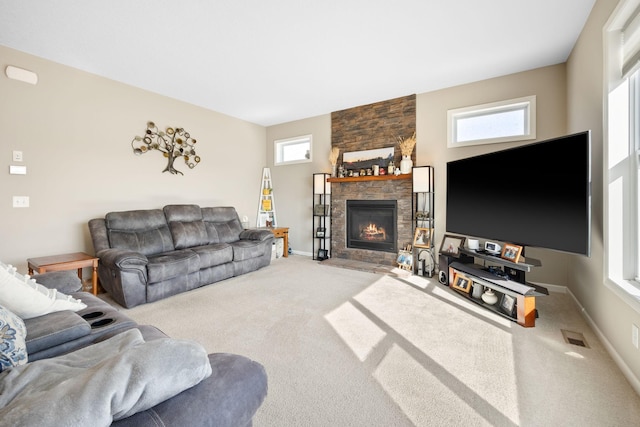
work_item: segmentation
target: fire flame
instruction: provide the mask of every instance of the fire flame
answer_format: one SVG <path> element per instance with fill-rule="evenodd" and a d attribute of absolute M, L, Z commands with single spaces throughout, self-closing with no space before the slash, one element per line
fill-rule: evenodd
<path fill-rule="evenodd" d="M 386 232 L 384 228 L 380 227 L 373 223 L 370 224 L 363 228 L 361 233 L 364 238 L 371 240 L 386 240 Z"/>

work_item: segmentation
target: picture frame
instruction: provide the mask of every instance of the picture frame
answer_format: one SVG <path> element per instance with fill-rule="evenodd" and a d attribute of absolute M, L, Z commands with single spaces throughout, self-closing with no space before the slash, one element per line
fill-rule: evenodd
<path fill-rule="evenodd" d="M 398 265 L 401 269 L 410 270 L 412 269 L 413 265 L 413 255 L 412 251 L 408 250 L 399 250 L 397 260 Z"/>
<path fill-rule="evenodd" d="M 502 250 L 501 254 L 501 258 L 508 260 L 512 262 L 517 263 L 520 259 L 523 247 L 515 244 L 505 243 Z"/>
<path fill-rule="evenodd" d="M 317 227 L 316 230 L 316 237 L 322 238 L 325 237 L 325 233 L 326 229 L 325 227 Z"/>
<path fill-rule="evenodd" d="M 466 237 L 445 234 L 442 241 L 439 251 L 440 254 L 456 258 L 459 258 L 460 254 L 460 248 L 463 247 Z"/>
<path fill-rule="evenodd" d="M 501 299 L 500 302 L 500 309 L 506 314 L 511 317 L 514 317 L 514 314 L 516 306 L 516 298 L 512 296 L 507 294 L 503 294 Z"/>
<path fill-rule="evenodd" d="M 394 159 L 395 150 L 393 146 L 389 147 L 379 148 L 374 149 L 350 152 L 343 152 L 343 166 L 349 170 L 357 170 L 370 168 L 374 165 L 377 165 L 386 167 L 389 161 Z"/>
<path fill-rule="evenodd" d="M 433 232 L 433 228 L 427 228 L 417 227 L 415 231 L 414 236 L 413 246 L 419 248 L 431 248 L 431 237 Z"/>
<path fill-rule="evenodd" d="M 317 204 L 315 205 L 314 206 L 314 215 L 317 216 L 328 216 L 329 214 L 329 210 L 330 206 L 327 204 Z"/>
<path fill-rule="evenodd" d="M 267 222 L 270 221 L 271 218 L 269 214 L 267 213 L 260 213 L 258 216 L 258 226 L 261 227 L 265 227 L 267 226 Z"/>
<path fill-rule="evenodd" d="M 472 280 L 464 275 L 458 272 L 456 272 L 454 276 L 452 284 L 452 288 L 465 293 L 469 293 L 472 287 Z"/>
<path fill-rule="evenodd" d="M 321 260 L 325 260 L 329 258 L 327 249 L 318 249 L 317 259 L 323 261 Z"/>

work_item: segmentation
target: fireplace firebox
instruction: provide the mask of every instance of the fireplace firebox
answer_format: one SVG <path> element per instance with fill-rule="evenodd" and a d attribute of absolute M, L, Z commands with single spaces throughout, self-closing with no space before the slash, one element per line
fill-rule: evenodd
<path fill-rule="evenodd" d="M 347 248 L 353 248 L 387 252 L 397 252 L 397 200 L 346 200 L 346 206 L 347 210 L 346 231 L 347 238 L 346 240 Z"/>

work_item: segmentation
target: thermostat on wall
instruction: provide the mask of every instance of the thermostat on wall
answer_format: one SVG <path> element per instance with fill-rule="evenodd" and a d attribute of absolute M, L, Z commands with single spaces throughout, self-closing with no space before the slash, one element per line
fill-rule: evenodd
<path fill-rule="evenodd" d="M 485 241 L 485 250 L 490 253 L 493 254 L 500 254 L 501 250 L 501 245 L 500 245 L 496 243 L 487 241 L 486 243 Z"/>

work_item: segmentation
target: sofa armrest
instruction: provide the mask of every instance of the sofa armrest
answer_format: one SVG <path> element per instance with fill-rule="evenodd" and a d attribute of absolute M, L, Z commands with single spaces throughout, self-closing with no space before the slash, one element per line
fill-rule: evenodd
<path fill-rule="evenodd" d="M 91 326 L 78 314 L 68 310 L 51 313 L 41 316 L 24 320 L 27 331 L 26 344 L 27 354 L 34 353 L 66 343 L 87 335 L 91 333 Z"/>
<path fill-rule="evenodd" d="M 140 253 L 121 249 L 113 248 L 100 251 L 95 255 L 100 259 L 101 264 L 112 269 L 125 269 L 129 268 L 140 269 L 144 269 L 148 263 L 148 258 L 144 255 Z"/>
<path fill-rule="evenodd" d="M 274 237 L 273 233 L 269 230 L 263 229 L 246 229 L 241 232 L 239 236 L 241 240 L 251 240 L 264 241 Z"/>
<path fill-rule="evenodd" d="M 156 427 L 161 425 L 166 427 L 191 426 L 218 426 L 222 427 L 251 426 L 253 418 L 268 393 L 268 378 L 264 366 L 244 356 L 226 353 L 209 354 L 209 362 L 212 368 L 212 374 L 198 384 L 167 400 L 147 410 L 114 422 L 111 427 Z"/>
<path fill-rule="evenodd" d="M 82 283 L 75 271 L 68 270 L 66 271 L 55 271 L 32 275 L 32 278 L 36 280 L 37 283 L 42 285 L 47 288 L 52 289 L 56 289 L 64 294 L 68 294 L 80 291 L 82 288 Z"/>

